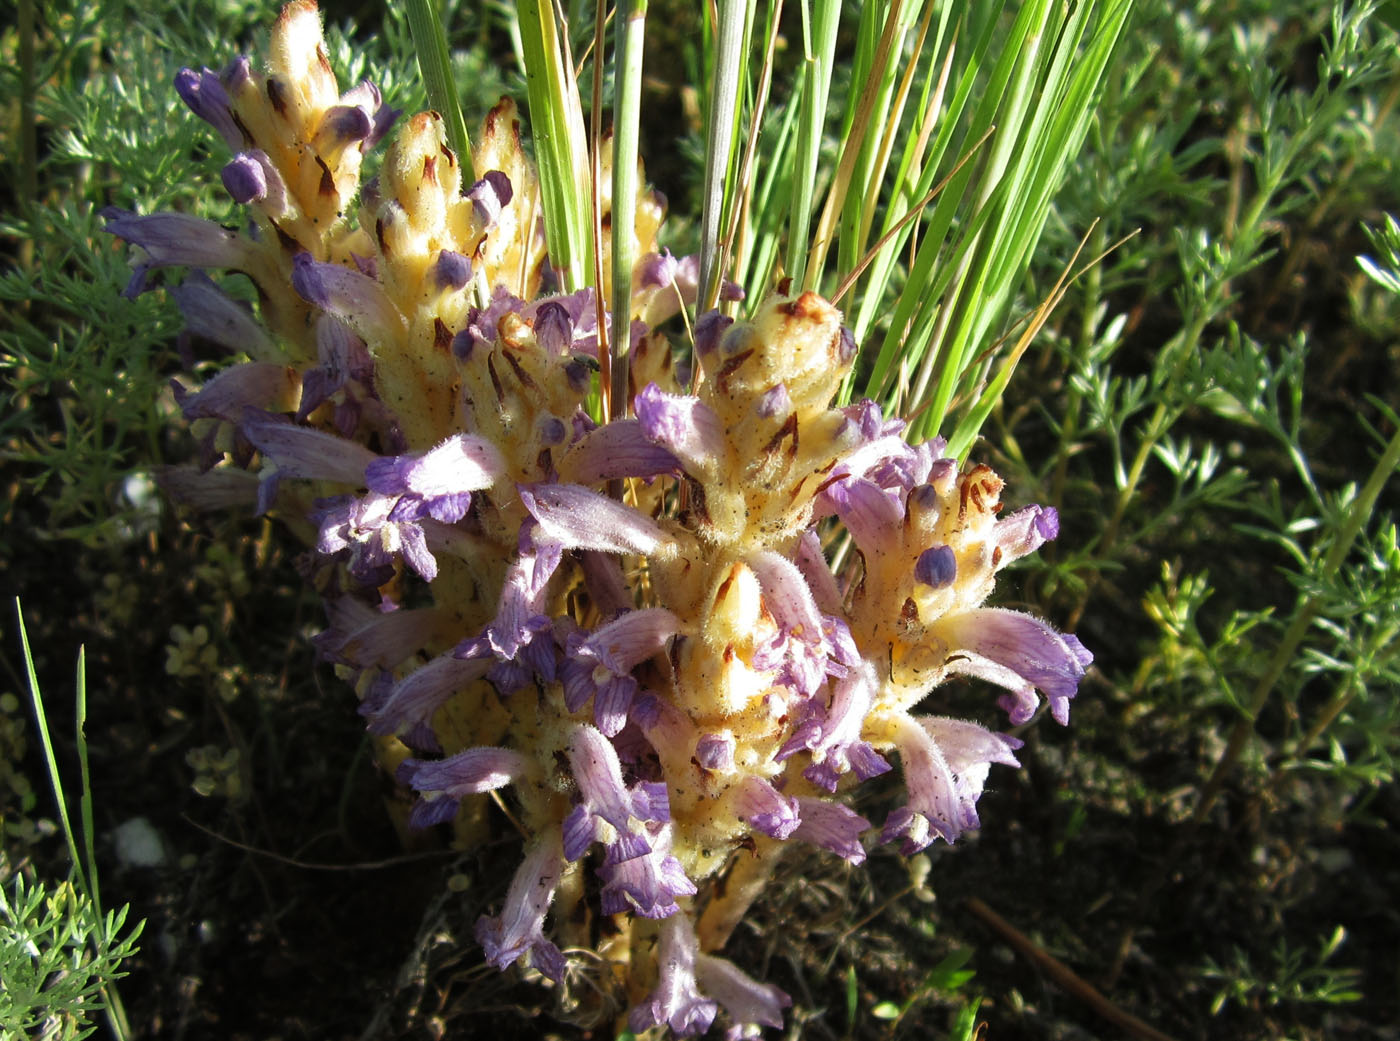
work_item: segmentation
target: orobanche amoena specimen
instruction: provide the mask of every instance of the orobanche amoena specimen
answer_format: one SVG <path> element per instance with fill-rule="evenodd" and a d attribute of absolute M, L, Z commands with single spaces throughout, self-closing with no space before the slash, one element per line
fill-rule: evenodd
<path fill-rule="evenodd" d="M 479 181 L 466 185 L 437 113 L 416 114 L 394 132 L 377 178 L 360 184 L 361 159 L 398 121 L 370 82 L 341 93 L 329 64 L 314 2 L 297 0 L 276 19 L 264 72 L 242 58 L 222 72 L 182 70 L 175 89 L 233 151 L 222 181 L 249 217 L 242 232 L 188 215 L 108 212 L 108 230 L 141 249 L 130 293 L 144 290 L 152 267 L 195 268 L 172 292 L 192 332 L 244 359 L 179 399 L 201 444 L 201 463 L 163 475 L 172 495 L 198 508 L 271 510 L 315 545 L 314 581 L 331 619 L 318 647 L 353 684 L 383 765 L 418 795 L 410 826 L 454 825 L 458 843 L 476 842 L 503 824 L 485 794 L 499 789 L 524 837 L 523 857 L 498 912 L 475 925 L 489 963 L 535 970 L 566 995 L 587 950 L 631 1028 L 703 1034 L 722 1012 L 733 1036 L 781 1025 L 789 998 L 717 954 L 791 842 L 810 843 L 858 864 L 865 842 L 898 842 L 906 855 L 978 825 L 975 805 L 993 763 L 1016 766 L 1017 740 L 972 722 L 918 712 L 931 690 L 956 673 L 1005 687 L 1000 703 L 1014 725 L 1029 721 L 1043 694 L 1061 724 L 1091 657 L 1078 641 L 1023 613 L 984 606 L 998 571 L 1057 534 L 1055 513 L 1035 506 L 998 518 L 1002 481 L 983 464 L 961 471 L 938 439 L 911 446 L 874 402 L 831 407 L 857 349 L 837 310 L 814 293 L 767 296 L 743 322 L 709 311 L 688 326 L 695 374 L 679 376 L 662 323 L 695 299 L 695 262 L 656 249 L 662 206 L 651 193 L 603 204 L 635 206 L 637 237 L 631 320 L 629 416 L 600 424 L 589 411 L 598 369 L 598 303 L 593 291 L 552 294 L 538 183 L 508 101 L 488 114 L 473 153 Z M 899 762 L 908 798 L 877 825 L 847 807 L 841 796 Z M 199 268 L 242 272 L 256 287 L 257 313 L 229 297 Z M 827 550 L 847 535 L 853 546 L 834 571 Z"/>

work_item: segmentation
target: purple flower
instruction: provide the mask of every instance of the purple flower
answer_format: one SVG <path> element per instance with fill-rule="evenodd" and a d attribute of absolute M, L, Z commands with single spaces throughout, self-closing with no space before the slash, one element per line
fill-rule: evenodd
<path fill-rule="evenodd" d="M 994 526 L 994 537 L 1002 555 L 1002 566 L 1036 551 L 1045 542 L 1057 538 L 1059 530 L 1059 519 L 1056 509 L 1032 505 L 999 519 Z"/>
<path fill-rule="evenodd" d="M 600 731 L 587 724 L 578 724 L 574 729 L 566 754 L 582 799 L 564 822 L 564 852 L 568 860 L 577 860 L 595 840 L 609 845 L 609 862 L 619 862 L 638 857 L 653 849 L 646 822 L 666 823 L 670 819 L 665 784 L 640 783 L 631 791 L 625 787 L 616 748 Z"/>
<path fill-rule="evenodd" d="M 273 464 L 276 470 L 265 478 L 259 492 L 259 510 L 264 513 L 270 506 L 280 477 L 290 477 L 333 481 L 357 487 L 361 485 L 366 467 L 378 457 L 363 445 L 316 430 L 295 425 L 284 417 L 249 409 L 243 416 L 239 432 Z"/>
<path fill-rule="evenodd" d="M 569 451 L 560 467 L 580 483 L 596 483 L 620 477 L 635 477 L 649 480 L 660 475 L 678 475 L 682 469 L 681 463 L 671 451 L 647 437 L 638 419 L 617 419 L 584 434 Z"/>
<path fill-rule="evenodd" d="M 357 381 L 367 387 L 372 384 L 373 362 L 363 340 L 357 336 L 340 320 L 324 314 L 317 322 L 316 330 L 318 365 L 304 372 L 302 383 L 302 399 L 296 415 L 298 422 L 303 421 L 317 408 L 352 381 Z"/>
<path fill-rule="evenodd" d="M 697 889 L 677 860 L 665 849 L 658 848 L 628 859 L 613 861 L 611 853 L 599 871 L 604 884 L 599 901 L 603 914 L 617 914 L 629 911 L 647 918 L 659 919 L 676 915 L 679 909 L 676 897 L 695 895 Z"/>
<path fill-rule="evenodd" d="M 159 213 L 143 216 L 110 206 L 101 213 L 105 220 L 104 230 L 146 251 L 146 258 L 137 265 L 126 294 L 133 297 L 143 288 L 145 273 L 149 268 L 177 265 L 205 268 L 247 270 L 251 264 L 250 242 L 212 221 L 179 213 Z"/>
<path fill-rule="evenodd" d="M 912 717 L 901 712 L 890 719 L 909 797 L 908 805 L 890 813 L 882 833 L 881 842 L 903 839 L 901 850 L 907 856 L 918 852 L 939 836 L 951 844 L 965 831 L 979 826 L 975 805 L 982 792 L 992 763 L 1020 766 L 1013 752 L 1022 745 L 1018 739 L 994 733 L 972 722 L 940 717 Z"/>
<path fill-rule="evenodd" d="M 950 671 L 976 676 L 1007 688 L 1012 692 L 999 700 L 1015 726 L 1030 720 L 1038 704 L 1034 691 L 1038 689 L 1047 697 L 1053 718 L 1063 726 L 1068 723 L 1069 703 L 1094 656 L 1072 635 L 1058 633 L 1046 623 L 1031 615 L 1000 608 L 979 608 L 938 621 L 939 634 L 961 655 L 950 664 Z"/>
<path fill-rule="evenodd" d="M 404 326 L 403 317 L 377 281 L 361 272 L 339 264 L 316 261 L 309 253 L 298 253 L 293 259 L 292 286 L 306 301 L 345 321 L 361 336 L 369 342 L 387 341 L 402 333 Z"/>
<path fill-rule="evenodd" d="M 701 479 L 710 476 L 716 464 L 724 456 L 726 445 L 723 423 L 715 412 L 698 398 L 664 393 L 655 383 L 650 383 L 635 397 L 634 408 L 644 434 L 650 440 L 662 446 L 680 460 L 688 472 Z"/>
<path fill-rule="evenodd" d="M 426 453 L 376 459 L 365 468 L 366 485 L 372 492 L 403 497 L 411 496 L 421 499 L 428 514 L 445 523 L 452 523 L 461 518 L 467 505 L 458 500 L 473 491 L 489 488 L 498 476 L 505 472 L 505 463 L 495 444 L 482 438 L 466 434 L 454 434 Z"/>
<path fill-rule="evenodd" d="M 867 663 L 862 662 L 847 669 L 847 675 L 834 680 L 828 706 L 810 705 L 807 716 L 775 756 L 780 761 L 804 750 L 811 752 L 812 764 L 802 773 L 805 778 L 834 792 L 841 775 L 852 770 L 862 781 L 889 770 L 889 764 L 860 736 L 876 692 L 875 670 Z"/>
<path fill-rule="evenodd" d="M 458 433 L 426 453 L 371 459 L 364 467 L 364 479 L 371 492 L 362 498 L 345 496 L 322 502 L 313 517 L 319 524 L 318 551 L 328 555 L 351 549 L 350 572 L 366 582 L 399 555 L 428 582 L 437 575 L 437 563 L 428 546 L 424 525 L 429 519 L 449 525 L 461 520 L 470 505 L 472 491 L 489 487 L 505 466 L 494 444 L 472 436 Z"/>
<path fill-rule="evenodd" d="M 616 736 L 626 723 L 628 711 L 638 691 L 638 682 L 630 675 L 634 668 L 663 649 L 680 624 L 671 612 L 661 608 L 647 608 L 627 612 L 591 633 L 574 632 L 568 640 L 568 657 L 562 673 L 566 706 L 570 712 L 577 712 L 590 698 L 594 698 L 594 718 L 599 730 L 608 737 Z"/>
<path fill-rule="evenodd" d="M 256 358 L 270 356 L 276 348 L 266 329 L 253 317 L 246 305 L 235 301 L 222 292 L 206 274 L 196 270 L 191 273 L 180 286 L 169 290 L 184 318 L 186 332 L 209 340 L 230 351 L 247 352 Z"/>
<path fill-rule="evenodd" d="M 410 817 L 410 827 L 426 827 L 452 819 L 456 814 L 461 799 L 465 796 L 495 790 L 515 782 L 530 771 L 531 763 L 526 757 L 512 750 L 496 747 L 484 746 L 466 749 L 443 760 L 429 761 L 410 758 L 403 761 L 395 774 L 399 781 L 428 796 L 415 805 Z"/>
<path fill-rule="evenodd" d="M 485 952 L 487 961 L 498 969 L 503 970 L 528 953 L 532 966 L 556 982 L 562 982 L 566 962 L 558 947 L 543 935 L 543 922 L 565 867 L 557 829 L 551 829 L 536 839 L 513 878 L 502 911 L 497 916 L 483 916 L 476 924 L 475 935 Z"/>
<path fill-rule="evenodd" d="M 187 419 L 215 418 L 237 423 L 249 408 L 262 409 L 276 412 L 293 407 L 297 395 L 299 379 L 295 368 L 271 362 L 249 362 L 225 368 L 193 395 L 188 395 L 176 385 L 176 399 Z"/>
<path fill-rule="evenodd" d="M 870 822 L 844 805 L 827 799 L 798 796 L 796 800 L 800 823 L 792 833 L 793 837 L 835 853 L 854 864 L 863 862 L 866 855 L 859 838 L 860 834 L 870 827 Z"/>
<path fill-rule="evenodd" d="M 698 954 L 698 941 L 687 917 L 682 914 L 666 918 L 660 928 L 660 940 L 656 958 L 659 974 L 658 984 L 644 1001 L 631 1010 L 628 1020 L 630 1030 L 639 1033 L 653 1026 L 667 1025 L 678 1036 L 696 1036 L 708 1030 L 718 1010 L 718 1004 L 701 995 L 695 975 L 695 965 Z"/>
<path fill-rule="evenodd" d="M 519 485 L 519 493 L 523 504 L 539 524 L 539 535 L 557 543 L 564 548 L 644 555 L 652 554 L 669 538 L 654 521 L 633 509 L 580 485 L 562 484 Z"/>
<path fill-rule="evenodd" d="M 788 838 L 800 826 L 798 799 L 781 795 L 769 782 L 757 776 L 750 774 L 741 778 L 731 791 L 735 815 L 769 837 L 781 840 Z"/>
<path fill-rule="evenodd" d="M 323 658 L 363 669 L 393 669 L 423 647 L 438 621 L 437 608 L 427 608 L 379 611 L 352 595 L 326 601 L 329 627 L 312 639 Z"/>
<path fill-rule="evenodd" d="M 702 990 L 720 1004 L 731 1020 L 728 1038 L 758 1036 L 758 1028 L 763 1026 L 779 1028 L 783 1025 L 783 1009 L 791 1005 L 791 999 L 776 986 L 758 983 L 728 960 L 699 952 L 695 959 L 696 978 Z"/>
<path fill-rule="evenodd" d="M 764 550 L 750 555 L 745 561 L 759 580 L 763 593 L 763 604 L 778 625 L 778 631 L 770 642 L 759 650 L 753 663 L 760 670 L 777 672 L 773 682 L 786 686 L 804 698 L 810 698 L 817 694 L 827 674 L 828 647 L 821 615 L 805 578 L 798 567 L 780 554 Z"/>
<path fill-rule="evenodd" d="M 517 556 L 509 568 L 498 604 L 497 615 L 482 634 L 487 646 L 502 661 L 513 661 L 542 633 L 549 631 L 552 624 L 548 616 L 542 614 L 548 583 L 562 559 L 562 549 L 557 542 L 534 539 L 527 527 L 520 532 Z"/>
<path fill-rule="evenodd" d="M 238 125 L 233 115 L 228 94 L 219 75 L 206 67 L 197 72 L 189 68 L 182 68 L 174 78 L 175 89 L 181 98 L 194 114 L 214 127 L 226 141 L 230 149 L 236 152 L 245 146 L 245 135 Z"/>
<path fill-rule="evenodd" d="M 448 652 L 435 658 L 386 689 L 381 696 L 367 697 L 360 707 L 360 713 L 369 718 L 369 732 L 378 735 L 402 733 L 418 724 L 428 723 L 439 707 L 468 685 L 484 676 L 490 665 L 490 660 L 482 657 L 465 659 Z"/>

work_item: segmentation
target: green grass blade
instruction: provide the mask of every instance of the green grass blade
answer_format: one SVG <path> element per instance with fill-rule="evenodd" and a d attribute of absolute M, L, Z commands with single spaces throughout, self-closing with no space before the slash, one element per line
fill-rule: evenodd
<path fill-rule="evenodd" d="M 416 52 L 419 67 L 429 102 L 443 117 L 450 146 L 456 154 L 461 165 L 464 185 L 476 181 L 470 140 L 453 80 L 449 49 L 444 27 L 435 4 L 430 0 L 405 0 L 405 9 Z"/>
<path fill-rule="evenodd" d="M 628 368 L 633 264 L 634 260 L 639 126 L 644 37 L 648 5 L 646 0 L 623 0 L 616 22 L 616 65 L 612 175 L 612 331 L 610 348 L 612 355 L 610 409 L 612 417 L 624 417 L 627 411 Z"/>
<path fill-rule="evenodd" d="M 20 600 L 16 596 L 15 606 L 30 697 L 35 713 L 38 731 L 50 780 L 55 796 L 62 826 L 72 862 L 73 870 L 79 889 L 86 895 L 90 895 L 87 879 L 79 853 L 67 807 L 62 781 L 53 747 L 47 718 L 24 622 Z"/>
<path fill-rule="evenodd" d="M 839 0 L 817 0 L 814 4 L 803 1 L 802 8 L 804 55 L 800 86 L 799 117 L 795 154 L 796 158 L 791 185 L 789 229 L 784 272 L 793 279 L 794 288 L 814 289 L 817 275 L 807 270 L 806 263 L 815 186 L 830 88 L 840 10 Z"/>
<path fill-rule="evenodd" d="M 725 202 L 725 189 L 733 166 L 739 82 L 741 78 L 746 5 L 736 0 L 721 0 L 718 6 L 718 19 L 713 88 L 707 119 L 700 253 L 700 271 L 697 311 L 712 308 L 718 296 L 721 261 L 719 237 Z"/>
<path fill-rule="evenodd" d="M 585 125 L 577 81 L 553 7 L 547 0 L 522 0 L 518 8 L 521 39 L 525 60 L 530 125 L 534 143 L 549 256 L 561 287 L 571 293 L 588 285 L 592 242 L 588 178 L 579 175 L 589 167 Z"/>

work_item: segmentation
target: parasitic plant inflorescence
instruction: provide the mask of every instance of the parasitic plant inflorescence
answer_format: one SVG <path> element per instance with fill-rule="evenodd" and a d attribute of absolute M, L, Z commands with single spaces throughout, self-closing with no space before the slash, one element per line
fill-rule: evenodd
<path fill-rule="evenodd" d="M 498 914 L 481 918 L 475 932 L 491 965 L 524 964 L 567 987 L 572 947 L 600 949 L 633 1031 L 664 1025 L 681 1035 L 704 1032 L 722 1010 L 737 1033 L 781 1024 L 787 996 L 716 955 L 791 843 L 809 843 L 858 864 L 869 841 L 897 843 L 906 855 L 977 826 L 976 805 L 992 764 L 1016 765 L 1016 738 L 926 709 L 929 692 L 956 673 L 1005 687 L 1001 704 L 1014 725 L 1030 720 L 1042 695 L 1061 724 L 1091 657 L 1077 640 L 1026 614 L 985 605 L 999 570 L 1058 534 L 1055 512 L 1033 507 L 1001 516 L 1001 479 L 983 464 L 961 469 L 938 438 L 913 445 L 874 402 L 833 405 L 858 350 L 837 309 L 814 293 L 772 293 L 738 321 L 710 311 L 695 318 L 690 372 L 681 373 L 661 324 L 696 299 L 697 264 L 656 249 L 663 206 L 649 191 L 625 202 L 637 210 L 627 415 L 600 424 L 595 404 L 602 308 L 593 290 L 552 293 L 538 184 L 508 101 L 489 113 L 473 151 L 477 182 L 467 185 L 435 112 L 401 123 L 369 82 L 341 92 L 327 59 L 315 4 L 296 0 L 277 18 L 264 70 L 242 58 L 222 72 L 183 70 L 175 89 L 233 150 L 223 183 L 249 216 L 241 232 L 186 215 L 109 212 L 108 229 L 142 250 L 131 292 L 142 291 L 152 267 L 196 268 L 173 292 L 192 330 L 246 359 L 179 398 L 201 442 L 201 463 L 164 474 L 172 495 L 198 508 L 223 509 L 242 501 L 280 516 L 316 547 L 311 575 L 331 619 L 317 646 L 354 685 L 383 765 L 418 795 L 408 825 L 455 824 L 460 841 L 475 841 L 491 827 L 486 793 L 500 792 L 526 834 L 524 854 Z M 907 796 L 879 823 L 846 806 L 847 792 L 899 763 Z M 243 272 L 257 289 L 257 313 L 229 298 L 199 268 Z M 361 184 L 361 158 L 383 138 L 390 140 L 378 177 Z"/>

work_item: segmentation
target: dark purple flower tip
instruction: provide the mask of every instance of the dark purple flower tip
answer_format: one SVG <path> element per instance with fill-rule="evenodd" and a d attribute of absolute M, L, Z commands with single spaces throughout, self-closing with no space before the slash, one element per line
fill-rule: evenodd
<path fill-rule="evenodd" d="M 173 79 L 176 92 L 193 113 L 215 128 L 225 140 L 231 150 L 238 151 L 246 145 L 244 135 L 234 119 L 225 85 L 216 74 L 207 68 L 198 72 L 189 68 L 182 68 Z"/>
<path fill-rule="evenodd" d="M 469 361 L 476 343 L 476 338 L 469 328 L 464 328 L 453 336 L 450 346 L 453 357 L 464 364 Z"/>
<path fill-rule="evenodd" d="M 509 204 L 513 196 L 513 189 L 507 175 L 500 171 L 494 170 L 488 172 L 467 191 L 467 196 L 473 203 L 476 212 L 487 227 L 494 225 L 504 207 Z"/>
<path fill-rule="evenodd" d="M 762 419 L 784 418 L 791 413 L 793 407 L 791 397 L 784 383 L 778 383 L 763 394 L 759 399 L 755 408 L 757 415 Z"/>
<path fill-rule="evenodd" d="M 217 77 L 226 91 L 237 92 L 250 78 L 252 73 L 251 60 L 247 55 L 240 55 L 231 60 L 231 61 Z"/>
<path fill-rule="evenodd" d="M 1036 528 L 1042 539 L 1048 541 L 1056 539 L 1059 533 L 1059 519 L 1057 510 L 1053 507 L 1046 507 L 1041 509 L 1035 520 Z"/>
<path fill-rule="evenodd" d="M 947 588 L 956 580 L 957 570 L 956 556 L 951 547 L 944 546 L 926 548 L 918 557 L 915 567 L 915 577 L 916 581 L 936 589 Z"/>
<path fill-rule="evenodd" d="M 326 143 L 334 142 L 341 145 L 364 140 L 370 136 L 374 128 L 372 117 L 360 105 L 341 105 L 331 106 L 326 111 L 315 137 Z"/>
<path fill-rule="evenodd" d="M 858 346 L 851 331 L 843 324 L 840 329 L 838 352 L 838 364 L 845 366 L 850 364 L 854 359 L 858 351 Z"/>
<path fill-rule="evenodd" d="M 225 165 L 221 172 L 221 178 L 226 189 L 236 203 L 245 204 L 263 199 L 268 193 L 267 179 L 261 163 L 246 153 L 242 153 Z"/>
<path fill-rule="evenodd" d="M 578 394 L 586 393 L 590 388 L 594 373 L 598 371 L 598 362 L 590 357 L 577 355 L 565 364 L 565 374 L 571 389 Z"/>
<path fill-rule="evenodd" d="M 703 734 L 696 743 L 695 760 L 703 769 L 714 771 L 731 771 L 734 767 L 734 757 L 736 742 L 732 734 L 726 732 L 722 734 Z"/>
<path fill-rule="evenodd" d="M 537 427 L 542 443 L 551 446 L 563 445 L 568 436 L 568 428 L 562 419 L 552 415 L 544 415 L 538 420 Z"/>
<path fill-rule="evenodd" d="M 437 286 L 441 289 L 459 290 L 466 286 L 472 277 L 472 265 L 465 255 L 445 249 L 440 252 L 434 268 L 434 273 Z"/>
<path fill-rule="evenodd" d="M 539 306 L 536 312 L 533 324 L 536 340 L 541 349 L 553 356 L 565 356 L 572 348 L 574 335 L 574 323 L 567 309 L 560 302 L 548 301 Z"/>
<path fill-rule="evenodd" d="M 675 257 L 667 250 L 663 249 L 660 253 L 649 253 L 639 261 L 634 271 L 638 289 L 669 287 L 676 280 L 678 273 L 678 265 Z"/>
<path fill-rule="evenodd" d="M 723 335 L 733 324 L 733 319 L 716 310 L 707 312 L 697 319 L 694 327 L 695 349 L 698 355 L 703 355 L 710 353 L 718 346 Z"/>
<path fill-rule="evenodd" d="M 910 510 L 916 510 L 926 512 L 937 510 L 941 508 L 941 497 L 936 489 L 930 484 L 921 484 L 916 486 L 910 491 L 907 501 L 907 505 Z"/>

